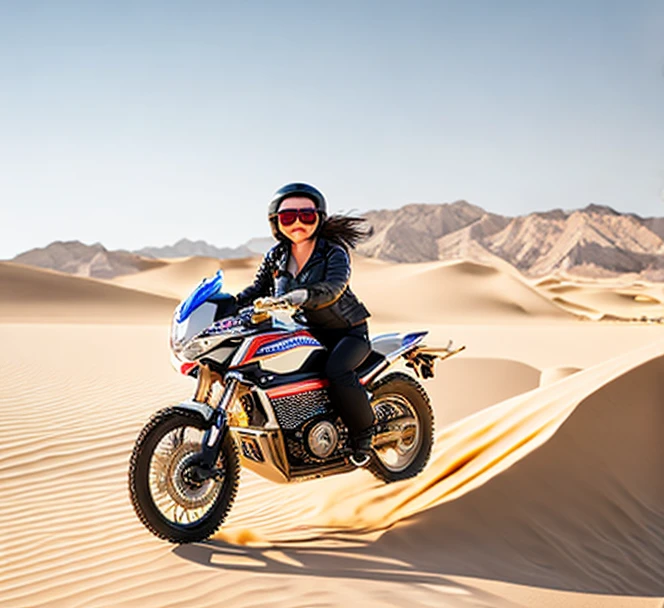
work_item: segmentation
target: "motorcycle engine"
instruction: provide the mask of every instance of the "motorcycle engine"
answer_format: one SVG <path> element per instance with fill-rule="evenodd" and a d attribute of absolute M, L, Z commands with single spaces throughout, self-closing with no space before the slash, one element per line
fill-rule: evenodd
<path fill-rule="evenodd" d="M 339 433 L 336 426 L 330 420 L 321 420 L 312 426 L 306 433 L 306 444 L 312 454 L 319 458 L 324 459 L 330 456 L 337 447 L 339 440 Z"/>

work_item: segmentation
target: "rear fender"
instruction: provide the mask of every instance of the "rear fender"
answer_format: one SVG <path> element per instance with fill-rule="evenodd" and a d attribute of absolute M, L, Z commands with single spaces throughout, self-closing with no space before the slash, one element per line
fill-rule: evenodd
<path fill-rule="evenodd" d="M 428 333 L 426 330 L 421 332 L 381 334 L 371 339 L 371 345 L 373 350 L 381 354 L 391 363 L 398 359 L 402 355 L 412 349 L 421 342 Z"/>
<path fill-rule="evenodd" d="M 426 330 L 421 332 L 401 333 L 393 333 L 381 334 L 371 339 L 371 344 L 372 350 L 382 356 L 382 362 L 371 369 L 364 375 L 360 379 L 360 383 L 366 386 L 370 386 L 375 380 L 395 363 L 400 357 L 405 356 L 416 347 L 428 333 Z"/>

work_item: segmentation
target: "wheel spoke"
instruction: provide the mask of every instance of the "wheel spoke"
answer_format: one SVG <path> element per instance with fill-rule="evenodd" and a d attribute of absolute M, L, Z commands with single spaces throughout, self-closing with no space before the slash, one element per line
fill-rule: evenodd
<path fill-rule="evenodd" d="M 202 441 L 203 431 L 194 427 L 182 426 L 172 430 L 163 437 L 156 446 L 150 463 L 149 478 L 149 487 L 155 505 L 166 519 L 176 524 L 184 526 L 194 524 L 205 517 L 214 504 L 221 490 L 224 480 L 209 479 L 201 483 L 193 483 L 188 472 L 195 463 Z"/>
<path fill-rule="evenodd" d="M 422 440 L 419 420 L 416 411 L 407 399 L 399 394 L 387 394 L 380 397 L 373 404 L 377 419 L 387 430 L 383 433 L 379 433 L 374 440 L 374 451 L 385 467 L 394 472 L 399 472 L 408 467 L 416 456 Z"/>

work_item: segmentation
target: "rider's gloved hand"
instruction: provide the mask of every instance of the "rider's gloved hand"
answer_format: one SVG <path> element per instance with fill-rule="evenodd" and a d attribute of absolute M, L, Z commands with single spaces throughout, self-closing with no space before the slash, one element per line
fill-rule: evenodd
<path fill-rule="evenodd" d="M 254 306 L 258 309 L 264 309 L 277 308 L 281 305 L 285 304 L 292 307 L 300 307 L 308 298 L 308 291 L 304 288 L 300 288 L 278 297 L 267 297 L 259 298 L 254 301 Z"/>
<path fill-rule="evenodd" d="M 307 301 L 308 297 L 308 291 L 304 288 L 300 288 L 287 293 L 280 298 L 292 306 L 299 307 Z"/>
<path fill-rule="evenodd" d="M 262 297 L 254 300 L 253 303 L 253 307 L 257 310 L 264 310 L 270 305 L 274 298 L 268 297 Z"/>

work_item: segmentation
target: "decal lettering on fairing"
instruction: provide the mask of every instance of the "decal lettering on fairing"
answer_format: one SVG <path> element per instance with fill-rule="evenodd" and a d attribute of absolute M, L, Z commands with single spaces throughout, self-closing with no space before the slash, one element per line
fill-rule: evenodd
<path fill-rule="evenodd" d="M 321 347 L 320 343 L 312 337 L 308 336 L 294 336 L 261 346 L 256 352 L 254 356 L 258 357 L 276 354 L 295 348 L 308 346 L 313 347 Z"/>
<path fill-rule="evenodd" d="M 230 331 L 230 330 L 238 327 L 242 328 L 242 320 L 235 318 L 228 318 L 216 322 L 211 326 L 202 332 L 206 335 L 218 335 Z"/>

